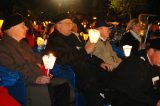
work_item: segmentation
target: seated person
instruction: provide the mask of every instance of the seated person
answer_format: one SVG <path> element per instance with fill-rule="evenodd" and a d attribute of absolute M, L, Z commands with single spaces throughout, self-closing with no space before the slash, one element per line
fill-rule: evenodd
<path fill-rule="evenodd" d="M 101 74 L 101 72 L 106 72 L 100 70 L 100 64 L 105 64 L 102 60 L 93 55 L 91 58 L 90 52 L 91 54 L 93 52 L 95 48 L 95 44 L 89 42 L 88 41 L 86 45 L 82 45 L 84 44 L 78 40 L 81 40 L 77 38 L 79 36 L 77 36 L 72 33 L 73 23 L 69 15 L 64 13 L 65 14 L 61 14 L 57 15 L 53 18 L 53 22 L 55 23 L 55 29 L 51 36 L 48 38 L 48 42 L 46 46 L 45 53 L 51 53 L 51 52 L 57 57 L 56 62 L 57 64 L 66 65 L 71 65 L 75 73 L 76 77 L 76 82 L 78 90 L 83 93 L 86 98 L 87 102 L 87 106 L 103 106 L 103 101 L 100 95 L 99 96 L 100 90 L 100 86 L 98 85 L 102 84 L 106 85 L 107 79 L 106 79 L 102 81 L 98 81 L 102 76 L 100 75 L 102 75 L 106 76 L 103 78 L 108 78 L 106 75 L 108 74 Z"/>
<path fill-rule="evenodd" d="M 160 106 L 160 89 L 158 85 L 160 74 L 158 66 L 159 68 L 160 66 L 160 38 L 157 38 L 150 41 L 148 46 L 146 50 L 139 51 L 137 54 L 138 55 L 133 55 L 128 58 L 124 59 L 116 69 L 117 70 L 113 71 L 113 77 L 112 81 L 109 85 L 109 86 L 111 89 L 109 94 L 112 94 L 109 96 L 108 94 L 108 97 L 111 97 L 111 105 L 114 106 Z"/>
<path fill-rule="evenodd" d="M 111 71 L 117 67 L 120 63 L 121 62 L 121 58 L 119 58 L 113 50 L 109 40 L 109 38 L 111 30 L 110 27 L 112 27 L 103 20 L 98 20 L 95 25 L 95 27 L 100 33 L 100 38 L 97 43 L 96 46 L 95 50 L 94 50 L 93 54 L 100 58 L 106 63 L 107 63 L 107 67 L 103 67 L 105 68 L 109 71 Z"/>
<path fill-rule="evenodd" d="M 4 20 L 4 25 L 3 23 L 2 30 L 4 31 L 4 35 L 2 39 L 1 41 L 0 39 L 0 65 L 3 66 L 10 68 L 8 69 L 16 70 L 22 73 L 24 78 L 26 82 L 27 102 L 26 106 L 69 106 L 69 100 L 70 90 L 68 83 L 62 79 L 58 79 L 54 78 L 52 79 L 48 76 L 42 74 L 41 66 L 43 65 L 42 60 L 42 59 L 34 54 L 32 50 L 27 43 L 22 40 L 22 39 L 26 37 L 26 33 L 28 29 L 25 24 L 24 22 L 24 18 L 22 15 L 18 14 L 14 14 Z"/>
<path fill-rule="evenodd" d="M 141 32 L 143 28 L 138 19 L 133 19 L 128 22 L 126 30 L 128 32 L 124 33 L 124 34 L 121 39 L 120 43 L 122 47 L 122 49 L 124 45 L 128 45 L 132 46 L 131 53 L 131 55 L 136 54 L 139 50 L 143 49 L 142 44 L 142 39 L 140 35 L 140 31 Z"/>

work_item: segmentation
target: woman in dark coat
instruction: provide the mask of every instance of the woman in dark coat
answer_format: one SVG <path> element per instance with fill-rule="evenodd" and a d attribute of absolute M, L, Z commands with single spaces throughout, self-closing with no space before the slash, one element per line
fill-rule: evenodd
<path fill-rule="evenodd" d="M 127 31 L 123 36 L 120 42 L 122 47 L 122 49 L 124 45 L 128 45 L 132 46 L 131 55 L 136 53 L 137 51 L 141 49 L 141 45 L 142 41 L 140 34 L 141 30 L 142 30 L 142 26 L 139 22 L 138 19 L 132 19 L 127 25 L 126 31 L 127 29 Z"/>

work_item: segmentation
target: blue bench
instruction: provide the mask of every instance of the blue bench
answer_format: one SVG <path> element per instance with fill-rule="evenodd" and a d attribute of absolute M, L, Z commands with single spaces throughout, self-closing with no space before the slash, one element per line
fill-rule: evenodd
<path fill-rule="evenodd" d="M 23 106 L 25 106 L 26 102 L 26 91 L 25 82 L 22 78 L 22 74 L 21 73 L 14 70 L 11 70 L 5 67 L 1 66 L 0 67 L 0 86 L 3 86 L 8 89 L 9 94 L 13 97 Z"/>

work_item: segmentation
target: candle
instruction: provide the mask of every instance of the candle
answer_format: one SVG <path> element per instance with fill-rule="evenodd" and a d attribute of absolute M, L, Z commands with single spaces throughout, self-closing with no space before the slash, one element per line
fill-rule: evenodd
<path fill-rule="evenodd" d="M 126 57 L 130 56 L 130 51 L 131 53 L 132 46 L 128 45 L 124 45 L 123 48 L 124 53 Z"/>
<path fill-rule="evenodd" d="M 40 37 L 37 38 L 37 43 L 38 47 L 43 45 L 44 43 L 44 39 Z"/>
<path fill-rule="evenodd" d="M 48 55 L 44 55 L 42 58 L 44 65 L 45 69 L 48 69 L 49 68 L 48 63 Z"/>
<path fill-rule="evenodd" d="M 100 36 L 100 32 L 98 30 L 94 29 L 90 29 L 88 30 L 90 42 L 93 43 L 97 43 L 98 40 Z"/>
<path fill-rule="evenodd" d="M 49 71 L 51 68 L 52 70 L 56 60 L 56 57 L 52 54 L 48 54 L 50 55 L 44 55 L 42 58 L 45 68 L 46 70 L 47 68 L 47 77 L 49 75 Z"/>
<path fill-rule="evenodd" d="M 55 64 L 56 58 L 53 54 L 49 54 L 48 62 L 48 66 L 50 66 L 47 68 L 52 69 L 54 65 Z"/>

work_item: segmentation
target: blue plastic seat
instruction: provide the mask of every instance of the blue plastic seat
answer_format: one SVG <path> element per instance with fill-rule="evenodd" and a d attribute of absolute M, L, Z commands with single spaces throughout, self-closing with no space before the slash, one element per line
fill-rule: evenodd
<path fill-rule="evenodd" d="M 13 97 L 23 106 L 25 106 L 26 102 L 26 89 L 25 82 L 22 77 L 22 74 L 21 73 L 14 70 L 11 70 L 6 67 L 0 66 L 0 86 L 3 86 L 8 89 L 9 94 Z"/>
<path fill-rule="evenodd" d="M 71 66 L 69 65 L 63 65 L 55 64 L 52 70 L 50 70 L 51 72 L 54 76 L 55 77 L 63 78 L 64 79 L 68 80 L 74 89 L 75 90 L 76 98 L 76 106 L 86 106 L 85 98 L 84 98 L 83 94 L 79 93 L 77 89 L 76 88 L 76 76 Z"/>
<path fill-rule="evenodd" d="M 25 81 L 23 80 L 18 80 L 16 84 L 14 86 L 10 86 L 6 87 L 8 90 L 11 96 L 15 98 L 22 106 L 27 106 L 25 105 L 26 103 L 26 90 Z"/>
<path fill-rule="evenodd" d="M 87 106 L 85 96 L 84 98 L 83 94 L 76 89 L 76 76 L 71 66 L 69 65 L 63 65 L 55 64 L 52 70 L 49 71 L 55 76 L 53 77 L 57 77 L 65 79 L 69 81 L 74 89 L 76 94 L 76 106 Z M 104 104 L 104 106 L 108 106 L 108 104 Z"/>
<path fill-rule="evenodd" d="M 55 64 L 52 70 L 49 71 L 55 76 L 53 77 L 58 77 L 63 78 L 69 81 L 73 88 L 77 87 L 76 86 L 76 85 L 75 81 L 76 83 L 75 74 L 71 66 L 69 65 L 63 65 Z"/>

